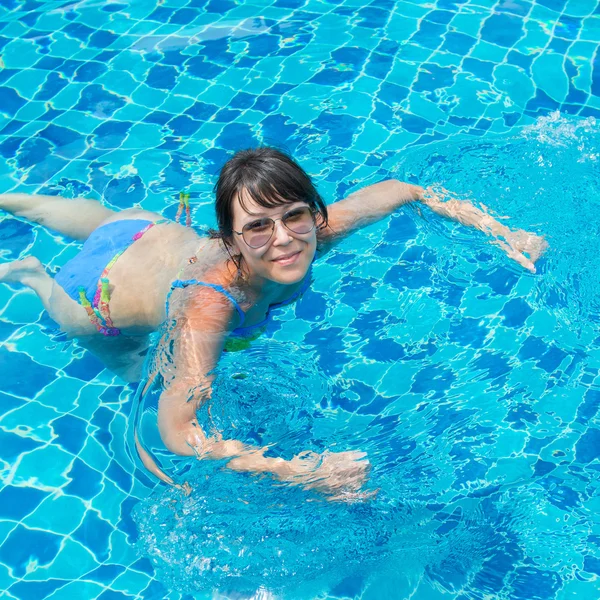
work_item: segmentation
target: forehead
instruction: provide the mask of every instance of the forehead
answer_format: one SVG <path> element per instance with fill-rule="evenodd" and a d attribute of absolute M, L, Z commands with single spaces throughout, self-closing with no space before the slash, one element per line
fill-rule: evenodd
<path fill-rule="evenodd" d="M 247 190 L 244 187 L 241 192 L 237 194 L 232 205 L 234 219 L 242 219 L 258 215 L 276 215 L 289 209 L 289 207 L 295 204 L 299 204 L 298 202 L 286 200 L 282 197 L 277 198 L 281 202 L 269 207 L 263 206 L 256 202 Z"/>

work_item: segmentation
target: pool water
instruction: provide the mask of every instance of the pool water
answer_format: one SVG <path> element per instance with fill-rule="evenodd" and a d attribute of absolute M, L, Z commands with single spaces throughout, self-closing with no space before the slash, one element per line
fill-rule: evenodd
<path fill-rule="evenodd" d="M 0 286 L 0 389 L 0 586 L 8 598 L 414 598 L 597 599 L 600 595 L 600 334 L 598 218 L 600 199 L 600 7 L 596 1 L 424 2 L 279 0 L 271 2 L 169 1 L 159 2 L 3 2 L 0 8 L 0 190 L 100 197 L 116 209 L 141 204 L 173 218 L 180 190 L 190 190 L 196 225 L 212 225 L 212 189 L 219 167 L 234 150 L 258 143 L 285 145 L 313 176 L 328 202 L 388 177 L 443 187 L 510 218 L 510 224 L 545 236 L 551 246 L 533 275 L 520 269 L 482 235 L 411 207 L 356 234 L 315 265 L 313 286 L 295 306 L 280 310 L 264 336 L 243 351 L 225 355 L 217 374 L 213 416 L 222 430 L 257 443 L 275 444 L 280 455 L 326 449 L 367 451 L 372 468 L 367 488 L 379 492 L 369 503 L 331 503 L 316 494 L 224 470 L 220 464 L 204 462 L 178 467 L 195 491 L 189 496 L 155 484 L 131 452 L 131 413 L 147 402 L 59 332 L 29 290 Z M 2 261 L 34 253 L 54 272 L 78 251 L 78 245 L 38 227 L 4 216 L 0 224 Z"/>

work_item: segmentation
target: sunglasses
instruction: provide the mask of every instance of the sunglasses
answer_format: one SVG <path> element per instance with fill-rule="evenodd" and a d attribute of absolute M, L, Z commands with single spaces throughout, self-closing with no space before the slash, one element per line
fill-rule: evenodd
<path fill-rule="evenodd" d="M 275 229 L 275 222 L 280 220 L 285 227 L 293 233 L 300 234 L 306 234 L 311 232 L 315 227 L 315 215 L 313 209 L 307 206 L 292 209 L 284 214 L 281 218 L 275 219 L 266 217 L 252 221 L 244 225 L 241 232 L 233 230 L 235 234 L 241 235 L 244 241 L 250 248 L 255 249 L 262 247 L 268 243 L 272 237 Z"/>

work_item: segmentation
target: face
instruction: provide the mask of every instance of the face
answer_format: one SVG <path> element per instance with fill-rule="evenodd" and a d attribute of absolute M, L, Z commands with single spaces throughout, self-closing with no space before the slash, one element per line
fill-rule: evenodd
<path fill-rule="evenodd" d="M 257 276 L 280 284 L 289 285 L 300 282 L 306 275 L 316 252 L 316 228 L 305 234 L 300 234 L 292 232 L 282 223 L 281 218 L 294 209 L 309 206 L 305 203 L 299 202 L 287 204 L 273 208 L 265 208 L 256 204 L 244 190 L 243 200 L 248 212 L 242 206 L 237 197 L 233 203 L 233 231 L 241 232 L 244 226 L 265 217 L 269 217 L 275 220 L 275 228 L 269 241 L 263 246 L 259 248 L 250 248 L 241 236 L 234 233 L 232 242 L 243 258 L 246 266 L 251 275 Z"/>

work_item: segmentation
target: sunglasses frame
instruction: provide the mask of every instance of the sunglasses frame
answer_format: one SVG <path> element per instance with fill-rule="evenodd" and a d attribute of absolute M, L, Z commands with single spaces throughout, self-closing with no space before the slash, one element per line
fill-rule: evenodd
<path fill-rule="evenodd" d="M 317 211 L 308 205 L 307 207 L 297 207 L 300 208 L 307 208 L 312 216 L 313 226 L 306 232 L 302 233 L 296 232 L 287 226 L 284 220 L 289 213 L 298 209 L 296 208 L 290 209 L 281 217 L 274 219 L 270 217 L 264 217 L 272 222 L 272 227 L 270 236 L 265 243 L 258 246 L 251 246 L 246 240 L 244 236 L 244 226 L 240 232 L 232 230 L 234 234 L 241 236 L 245 244 L 252 249 L 258 249 L 267 245 L 271 240 L 275 231 L 275 225 L 277 221 L 281 221 L 283 226 L 289 231 L 297 235 L 305 235 L 313 231 L 316 227 L 316 220 L 315 216 Z"/>

